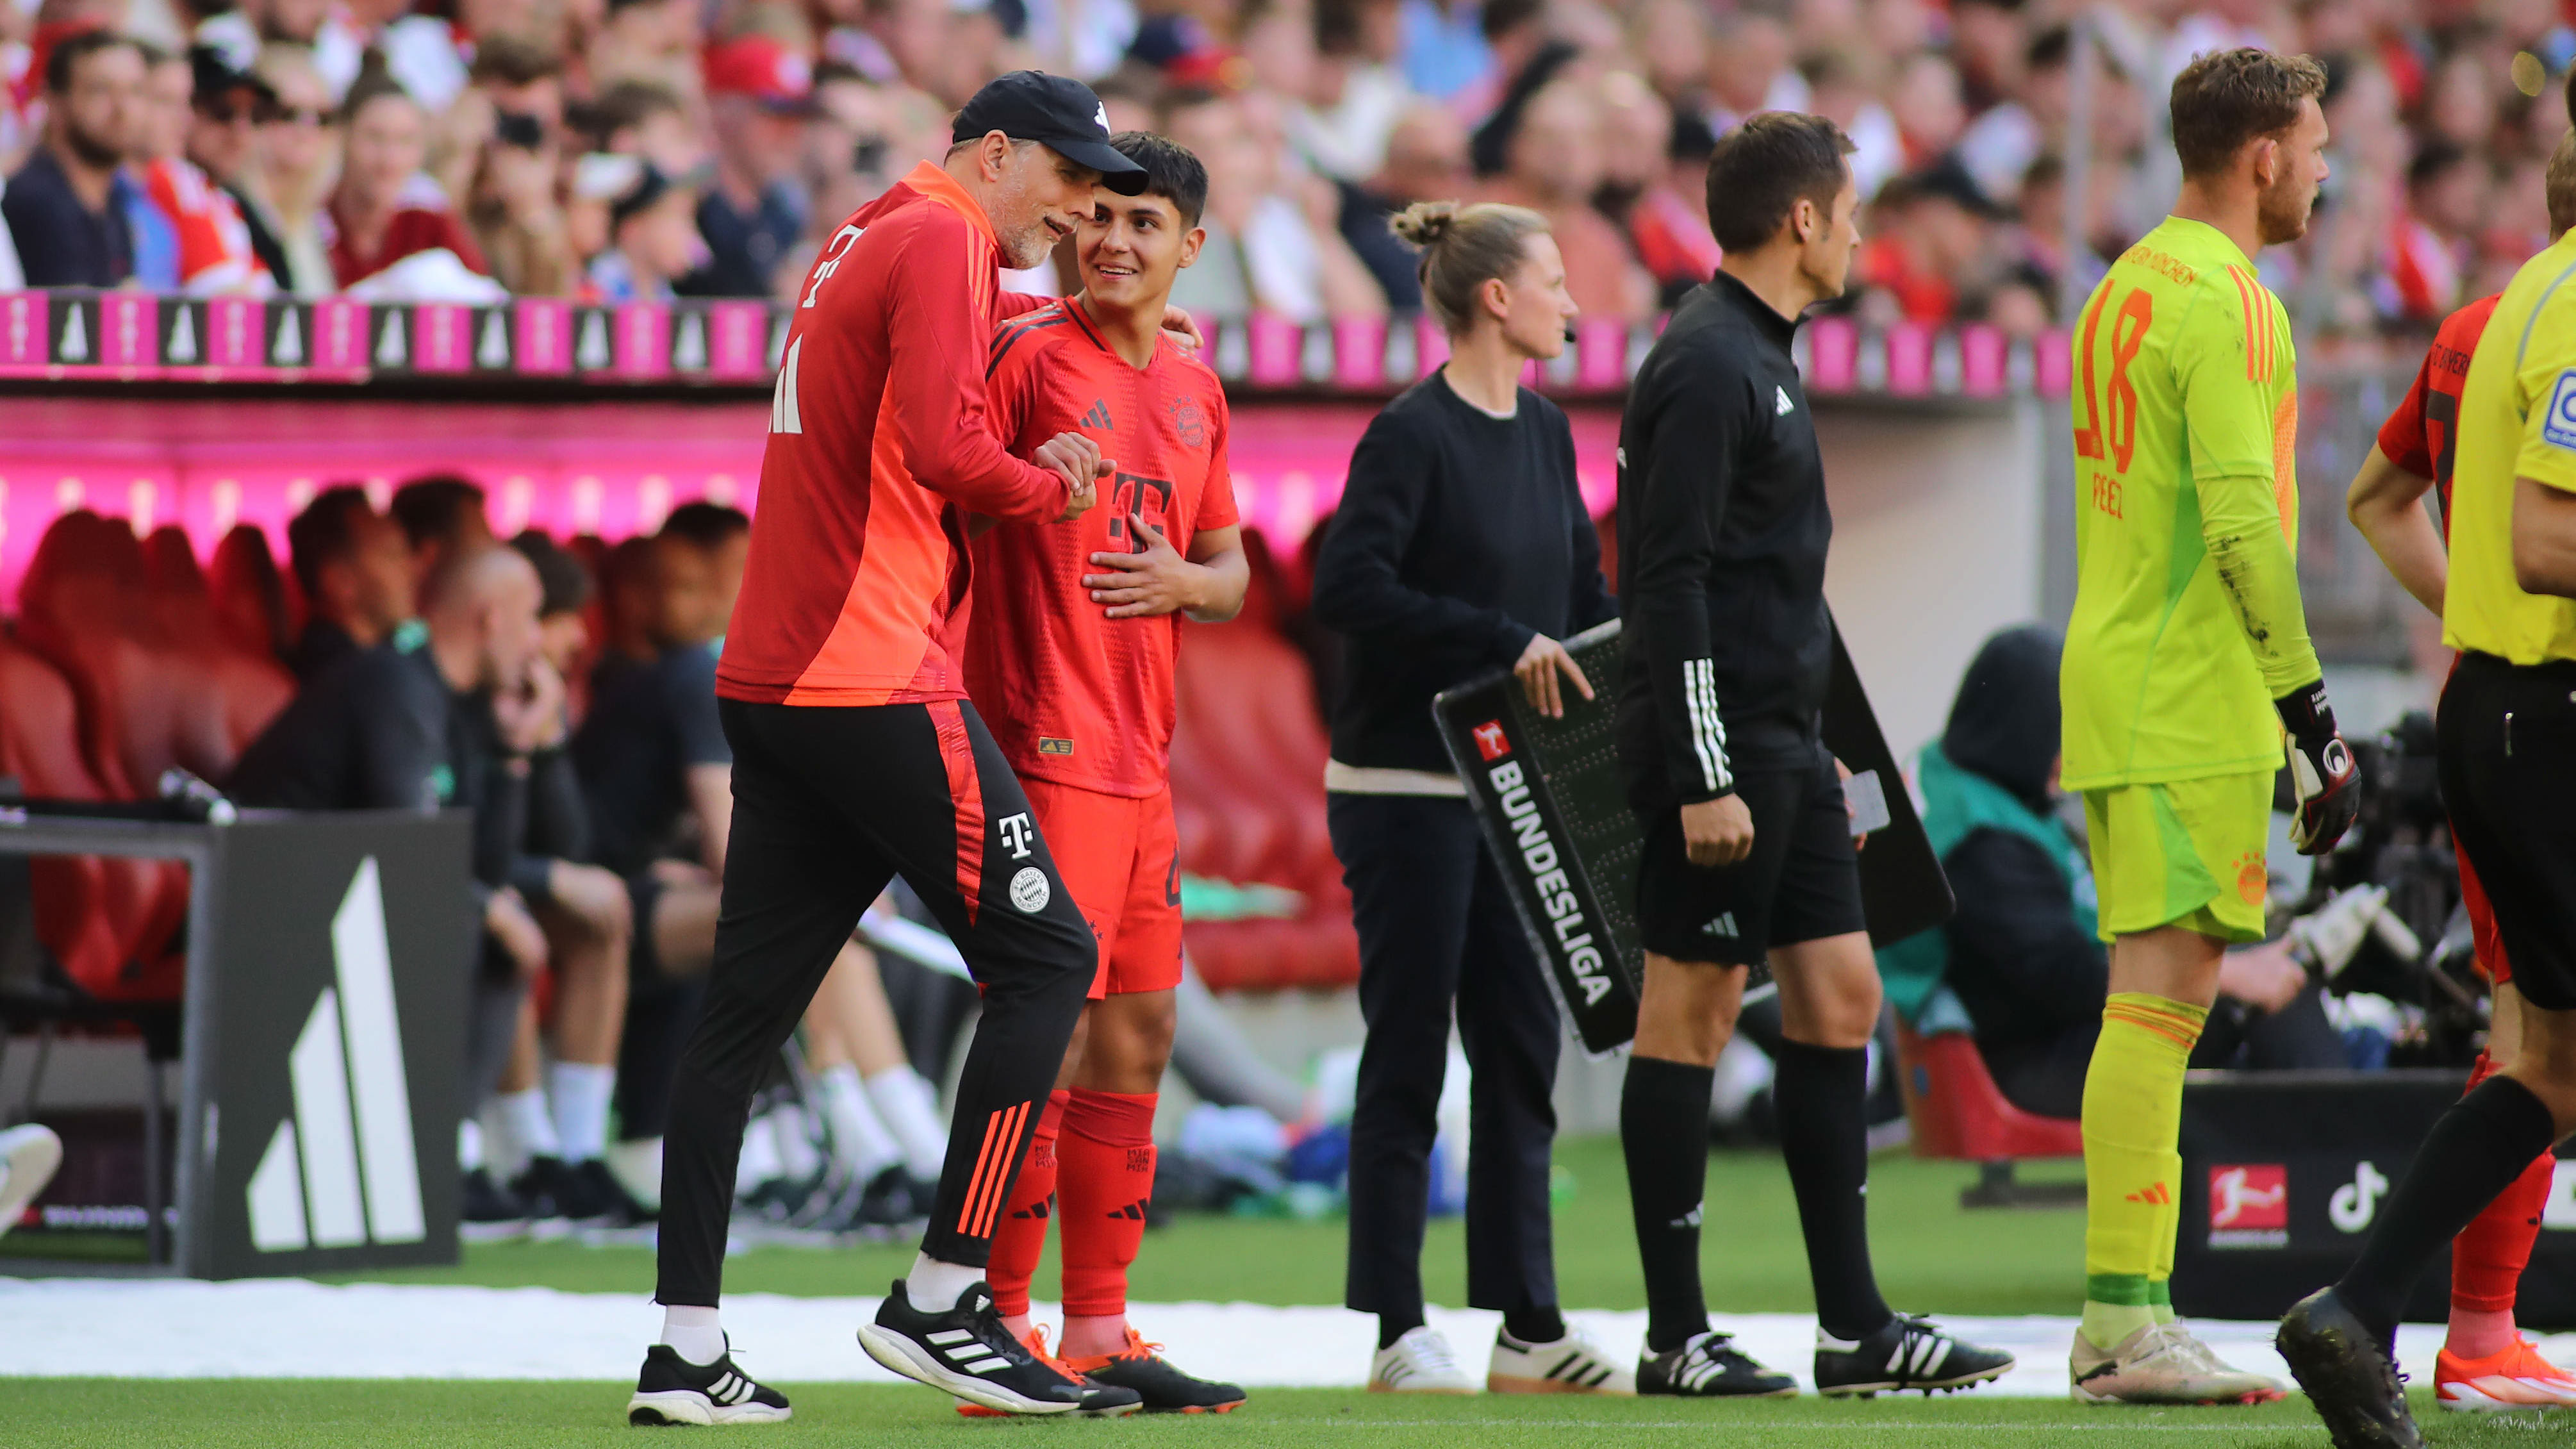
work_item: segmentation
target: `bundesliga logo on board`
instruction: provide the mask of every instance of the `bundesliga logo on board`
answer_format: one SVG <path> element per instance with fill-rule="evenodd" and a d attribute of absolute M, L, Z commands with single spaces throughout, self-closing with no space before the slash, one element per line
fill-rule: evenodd
<path fill-rule="evenodd" d="M 2289 1221 L 2285 1166 L 2280 1164 L 2212 1165 L 2209 1180 L 2209 1245 L 2213 1248 L 2266 1248 L 2287 1246 Z"/>
<path fill-rule="evenodd" d="M 1510 747 L 1503 727 L 1499 719 L 1476 726 L 1472 732 L 1473 738 L 1483 760 L 1489 762 L 1497 760 L 1510 753 Z"/>

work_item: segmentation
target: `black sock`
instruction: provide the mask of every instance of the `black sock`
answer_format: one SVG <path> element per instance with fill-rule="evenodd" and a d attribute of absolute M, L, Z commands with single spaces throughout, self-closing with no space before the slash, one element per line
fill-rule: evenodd
<path fill-rule="evenodd" d="M 1379 1312 L 1379 1339 L 1378 1346 L 1381 1350 L 1392 1346 L 1406 1333 L 1415 1328 L 1423 1326 L 1425 1321 L 1422 1312 L 1418 1308 L 1407 1313 Z"/>
<path fill-rule="evenodd" d="M 1505 1311 L 1502 1331 L 1513 1340 L 1524 1345 L 1555 1343 L 1566 1337 L 1567 1329 L 1557 1304 L 1543 1305 L 1526 1305 Z"/>
<path fill-rule="evenodd" d="M 1774 1092 L 1783 1157 L 1795 1191 L 1821 1329 L 1834 1337 L 1853 1341 L 1878 1330 L 1893 1317 L 1875 1285 L 1867 1234 L 1866 1048 L 1825 1048 L 1783 1040 L 1777 1056 Z"/>
<path fill-rule="evenodd" d="M 1646 1345 L 1650 1353 L 1667 1352 L 1708 1329 L 1699 1266 L 1700 1228 L 1709 1145 L 1708 1125 L 1714 1068 L 1632 1055 L 1626 1071 L 1621 1104 L 1621 1136 L 1650 1314 Z"/>
<path fill-rule="evenodd" d="M 2444 1111 L 2381 1210 L 2360 1255 L 2335 1290 L 2353 1312 L 2385 1341 L 2394 1333 L 2405 1302 L 2425 1265 L 2557 1138 L 2549 1109 L 2521 1083 L 2502 1075 L 2491 1077 Z"/>

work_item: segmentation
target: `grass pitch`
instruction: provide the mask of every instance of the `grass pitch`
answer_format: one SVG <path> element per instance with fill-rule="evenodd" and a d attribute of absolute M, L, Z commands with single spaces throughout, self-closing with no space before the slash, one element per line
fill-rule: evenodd
<path fill-rule="evenodd" d="M 2073 1314 L 2081 1302 L 2083 1217 L 2080 1209 L 1963 1211 L 1956 1198 L 1975 1176 L 1968 1165 L 1887 1154 L 1872 1160 L 1869 1197 L 1877 1274 L 1888 1300 L 1902 1311 L 1973 1315 Z M 1338 1304 L 1342 1295 L 1346 1225 L 1340 1218 L 1308 1222 L 1192 1215 L 1149 1233 L 1131 1276 L 1131 1296 L 1139 1302 L 1240 1301 L 1282 1305 Z M 1813 1304 L 1792 1192 L 1776 1152 L 1714 1154 L 1708 1176 L 1702 1267 L 1711 1308 L 1721 1312 L 1812 1312 Z M 1574 1193 L 1555 1210 L 1555 1249 L 1560 1301 L 1570 1307 L 1632 1309 L 1645 1306 L 1621 1156 L 1615 1137 L 1560 1140 L 1555 1161 L 1573 1177 Z M 551 1287 L 568 1291 L 651 1293 L 653 1254 L 643 1248 L 588 1248 L 574 1243 L 469 1245 L 458 1267 L 392 1270 L 364 1275 L 367 1281 Z M 753 1248 L 726 1261 L 726 1291 L 811 1296 L 877 1295 L 909 1267 L 916 1245 L 909 1241 L 844 1249 Z M 1423 1261 L 1426 1295 L 1436 1305 L 1465 1303 L 1464 1226 L 1454 1217 L 1431 1224 Z M 2025 1168 L 2030 1180 L 2080 1178 L 2080 1164 L 2066 1161 Z M 1041 1298 L 1051 1297 L 1058 1279 L 1053 1238 L 1035 1279 Z"/>
<path fill-rule="evenodd" d="M 870 1449 L 879 1445 L 1195 1444 L 1292 1449 L 1505 1449 L 1515 1446 L 1775 1446 L 1779 1449 L 1846 1449 L 1899 1444 L 1906 1449 L 2010 1449 L 2014 1446 L 2072 1445 L 2095 1449 L 2319 1449 L 2327 1440 L 2301 1399 L 2255 1409 L 2093 1410 L 2064 1401 L 1911 1397 L 1832 1403 L 1814 1398 L 1716 1405 L 1654 1399 L 1400 1397 L 1339 1390 L 1259 1390 L 1242 1410 L 1224 1417 L 1136 1417 L 1113 1422 L 959 1420 L 942 1397 L 912 1386 L 787 1385 L 798 1416 L 790 1424 L 722 1430 L 633 1430 L 621 1423 L 624 1390 L 618 1385 L 508 1382 L 0 1380 L 0 1442 L 19 1449 L 347 1449 L 575 1449 L 713 1438 L 754 1449 Z M 2431 1443 L 2463 1449 L 2565 1442 L 2564 1422 L 2502 1424 L 2441 1415 L 2422 1398 L 2416 1408 Z"/>

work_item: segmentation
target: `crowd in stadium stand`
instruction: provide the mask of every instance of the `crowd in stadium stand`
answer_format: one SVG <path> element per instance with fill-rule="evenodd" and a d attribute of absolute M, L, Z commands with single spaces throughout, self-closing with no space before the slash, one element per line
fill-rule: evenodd
<path fill-rule="evenodd" d="M 2549 0 L 2136 0 L 2089 10 L 2038 0 L 1136 0 L 258 0 L 200 15 L 188 0 L 45 0 L 0 8 L 13 89 L 0 115 L 8 229 L 26 283 L 458 299 L 514 293 L 612 300 L 784 295 L 852 206 L 947 146 L 951 111 L 986 78 L 1021 65 L 1072 73 L 1096 85 L 1114 127 L 1163 129 L 1210 163 L 1209 249 L 1175 300 L 1217 318 L 1260 308 L 1302 322 L 1418 309 L 1411 259 L 1384 219 L 1411 199 L 1465 195 L 1517 200 L 1549 214 L 1587 312 L 1643 320 L 1714 267 L 1699 178 L 1713 135 L 1760 108 L 1812 109 L 1846 127 L 1869 208 L 1859 309 L 1865 320 L 1986 320 L 2021 334 L 2055 322 L 2072 271 L 2079 287 L 2162 214 L 2177 181 L 2162 133 L 2168 81 L 2194 52 L 2245 42 L 2311 53 L 2327 63 L 2335 174 L 2311 237 L 2262 264 L 2307 339 L 2353 344 L 2429 323 L 2500 282 L 2546 240 L 2540 172 L 2564 122 L 2553 79 L 2576 55 L 2576 32 Z M 2091 74 L 2085 165 L 2069 166 L 2073 76 Z M 2068 256 L 2067 183 L 2081 176 L 2085 243 Z M 1041 266 L 1011 284 L 1052 293 L 1062 278 Z"/>

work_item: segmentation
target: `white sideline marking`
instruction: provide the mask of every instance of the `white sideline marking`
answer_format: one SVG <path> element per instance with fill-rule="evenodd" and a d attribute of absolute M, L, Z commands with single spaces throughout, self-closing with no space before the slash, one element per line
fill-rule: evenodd
<path fill-rule="evenodd" d="M 335 1286 L 288 1278 L 234 1282 L 0 1278 L 0 1374 L 29 1376 L 445 1378 L 630 1380 L 661 1319 L 642 1282 L 632 1295 L 570 1293 L 547 1289 L 365 1284 Z M 1190 1372 L 1262 1387 L 1360 1387 L 1375 1348 L 1373 1319 L 1337 1308 L 1186 1303 L 1133 1305 L 1134 1325 Z M 743 1294 L 726 1300 L 725 1324 L 745 1369 L 764 1382 L 897 1381 L 858 1349 L 854 1330 L 873 1316 L 878 1300 Z M 2072 1317 L 1941 1318 L 1964 1338 L 2013 1351 L 2022 1362 L 1997 1384 L 1969 1393 L 2062 1397 Z M 1717 1316 L 1753 1356 L 1805 1380 L 1813 1348 L 1814 1319 L 1795 1314 Z M 2195 1322 L 2194 1329 L 2233 1364 L 2287 1379 L 2266 1323 Z M 1430 1315 L 1473 1376 L 1478 1374 L 1500 1320 L 1493 1312 L 1434 1308 Z M 1566 1315 L 1621 1358 L 1635 1354 L 1645 1329 L 1643 1311 L 1573 1310 Z M 2429 1382 L 2442 1328 L 2410 1324 L 2399 1333 L 2400 1361 L 2419 1382 Z M 2564 1361 L 2576 1338 L 2544 1343 Z M 1056 1305 L 1039 1304 L 1040 1321 L 1057 1322 Z"/>

